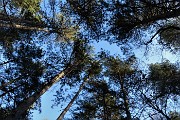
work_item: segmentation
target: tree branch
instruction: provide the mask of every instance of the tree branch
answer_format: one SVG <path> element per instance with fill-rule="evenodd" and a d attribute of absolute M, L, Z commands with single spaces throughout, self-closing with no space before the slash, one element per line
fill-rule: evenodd
<path fill-rule="evenodd" d="M 167 30 L 172 29 L 176 30 L 180 30 L 180 27 L 174 26 L 167 26 L 169 27 L 161 28 L 153 35 L 149 41 L 144 44 L 146 45 L 150 44 L 157 35 L 162 33 L 166 31 Z"/>

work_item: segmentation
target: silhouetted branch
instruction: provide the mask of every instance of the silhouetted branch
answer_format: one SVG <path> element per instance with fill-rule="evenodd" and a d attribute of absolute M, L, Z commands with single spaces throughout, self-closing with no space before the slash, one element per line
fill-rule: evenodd
<path fill-rule="evenodd" d="M 166 31 L 167 30 L 172 29 L 176 30 L 180 30 L 180 27 L 174 26 L 167 26 L 169 27 L 161 28 L 151 37 L 151 39 L 146 43 L 144 44 L 147 45 L 153 41 L 153 40 L 157 35 L 162 33 Z"/>

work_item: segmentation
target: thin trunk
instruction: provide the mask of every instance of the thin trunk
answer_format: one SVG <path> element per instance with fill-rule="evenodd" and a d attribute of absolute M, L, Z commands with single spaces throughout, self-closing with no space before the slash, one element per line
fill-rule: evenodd
<path fill-rule="evenodd" d="M 36 92 L 31 96 L 25 100 L 20 104 L 17 107 L 10 115 L 9 114 L 5 120 L 18 120 L 21 116 L 24 113 L 29 109 L 31 105 L 45 93 L 50 87 L 56 83 L 62 78 L 73 70 L 74 65 L 72 65 L 66 68 L 58 74 L 48 83 L 43 86 L 42 89 L 41 89 L 37 92 Z"/>
<path fill-rule="evenodd" d="M 129 120 L 131 120 L 131 114 L 129 109 L 129 105 L 128 98 L 127 99 L 128 94 L 124 87 L 124 82 L 123 78 L 120 77 L 120 76 L 119 74 L 120 81 L 121 90 L 123 95 L 124 104 L 125 110 L 127 117 L 126 119 Z"/>
<path fill-rule="evenodd" d="M 64 110 L 63 110 L 57 119 L 57 120 L 61 120 L 65 117 L 64 116 L 70 108 L 75 100 L 76 100 L 80 93 L 82 91 L 85 84 L 88 80 L 87 78 L 84 82 L 83 80 L 83 83 L 80 85 L 79 89 L 75 95 L 71 100 Z"/>

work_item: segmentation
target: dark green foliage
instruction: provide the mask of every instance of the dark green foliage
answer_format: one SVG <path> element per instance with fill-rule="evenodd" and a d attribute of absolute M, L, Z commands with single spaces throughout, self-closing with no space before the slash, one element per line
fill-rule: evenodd
<path fill-rule="evenodd" d="M 41 0 L 14 0 L 16 1 L 12 0 L 11 3 L 11 5 L 15 6 L 16 8 L 20 8 L 21 9 L 21 13 L 24 14 L 26 14 L 28 10 L 29 14 L 30 13 L 32 14 L 29 16 L 27 17 L 31 17 L 30 16 L 32 17 L 31 15 L 34 15 L 35 17 L 35 15 L 40 9 L 40 4 Z"/>
<path fill-rule="evenodd" d="M 11 61 L 8 65 L 8 66 L 5 70 L 3 75 L 3 79 L 1 78 L 0 80 L 2 93 L 1 91 L 1 98 L 3 98 L 3 102 L 1 104 L 1 109 L 4 109 L 4 105 L 8 108 L 5 108 L 9 111 L 13 110 L 17 106 L 24 100 L 34 93 L 35 92 L 42 87 L 42 81 L 41 83 L 40 78 L 44 72 L 44 68 L 41 62 L 39 61 L 42 56 L 42 50 L 36 46 L 32 44 L 26 44 L 23 42 L 19 42 L 12 47 L 15 48 L 10 51 L 7 50 L 4 54 L 7 60 L 11 60 Z M 25 113 L 23 118 L 28 115 L 28 110 L 27 113 Z M 14 47 L 18 45 L 18 48 Z"/>
<path fill-rule="evenodd" d="M 180 20 L 178 18 L 176 19 L 170 23 L 166 25 L 165 25 L 160 34 L 160 37 L 162 41 L 158 41 L 165 46 L 166 46 L 172 49 L 173 48 L 177 49 L 178 51 L 180 44 L 179 40 L 180 38 L 180 33 L 179 35 L 180 31 L 180 25 L 178 24 Z"/>
<path fill-rule="evenodd" d="M 71 64 L 76 64 L 76 66 L 72 69 L 71 74 L 69 74 L 65 77 L 68 79 L 74 79 L 74 81 L 75 83 L 77 79 L 79 82 L 81 74 L 81 73 L 87 70 L 85 69 L 88 69 L 87 66 L 91 61 L 92 57 L 91 59 L 91 55 L 92 49 L 91 51 L 91 46 L 89 46 L 86 40 L 78 39 L 74 41 L 72 51 L 70 58 L 70 60 L 64 65 L 69 66 Z"/>
<path fill-rule="evenodd" d="M 176 5 L 177 4 L 179 4 L 175 1 L 168 3 L 161 1 L 162 0 L 156 1 L 142 1 L 144 0 L 136 1 L 131 1 L 131 2 L 127 0 L 128 1 L 117 1 L 113 3 L 113 7 L 112 8 L 114 11 L 114 13 L 110 22 L 111 27 L 110 30 L 117 38 L 121 39 L 128 38 L 134 35 L 137 37 L 139 34 L 136 30 L 140 28 L 145 28 L 149 26 L 150 24 L 154 24 L 157 20 L 163 20 L 168 18 L 170 17 L 166 14 L 175 11 L 178 9 Z"/>
<path fill-rule="evenodd" d="M 19 38 L 18 34 L 15 34 L 17 33 L 13 31 L 15 30 L 7 29 L 1 29 L 0 32 L 0 45 L 6 47 L 4 48 L 11 46 L 13 42 Z"/>
<path fill-rule="evenodd" d="M 115 91 L 111 90 L 105 81 L 91 81 L 85 89 L 91 94 L 82 100 L 81 100 L 76 103 L 80 106 L 78 106 L 73 113 L 73 118 L 77 119 L 78 120 L 86 119 L 89 120 L 94 118 L 95 119 L 107 119 L 105 120 L 111 119 L 113 120 L 122 118 L 121 117 L 120 115 L 121 111 L 121 105 L 118 104 Z"/>
<path fill-rule="evenodd" d="M 70 6 L 71 7 L 73 12 L 79 16 L 80 16 L 80 21 L 84 21 L 87 25 L 87 28 L 92 30 L 96 33 L 101 32 L 101 29 L 100 29 L 102 25 L 103 21 L 103 16 L 104 18 L 103 11 L 103 7 L 101 1 L 91 0 L 92 1 L 86 0 L 76 0 L 72 1 L 70 0 L 66 0 L 69 2 Z"/>
<path fill-rule="evenodd" d="M 164 95 L 168 94 L 172 94 L 179 95 L 180 93 L 180 81 L 179 83 L 180 78 L 179 74 L 180 72 L 176 65 L 169 63 L 169 61 L 164 62 L 159 64 L 157 64 L 159 63 L 150 65 L 150 71 L 149 78 L 150 82 L 152 82 L 153 87 L 156 87 L 157 92 L 157 96 L 160 95 L 164 96 Z"/>
<path fill-rule="evenodd" d="M 94 118 L 95 113 L 97 108 L 95 107 L 97 106 L 95 106 L 90 103 L 84 102 L 83 101 L 80 103 L 81 105 L 79 108 L 81 111 L 82 112 L 72 113 L 74 114 L 73 117 L 75 120 L 84 120 L 84 119 L 88 120 L 92 118 Z M 93 102 L 92 100 L 91 102 Z M 78 107 L 77 109 L 78 111 Z"/>
<path fill-rule="evenodd" d="M 136 71 L 135 72 L 131 66 L 134 57 L 129 58 L 126 62 L 121 60 L 117 57 L 115 58 L 102 53 L 100 56 L 102 59 L 101 60 L 101 64 L 104 72 L 97 78 L 96 79 L 98 80 L 89 81 L 85 89 L 88 92 L 85 94 L 88 94 L 86 98 L 79 100 L 77 104 L 79 105 L 79 106 L 73 114 L 76 119 L 91 119 L 93 118 L 107 120 L 113 119 L 112 120 L 130 119 L 128 118 L 127 117 L 127 111 L 129 111 L 128 105 L 129 106 L 131 106 L 133 99 L 131 102 L 129 94 L 135 94 L 130 90 L 134 90 L 137 88 L 133 87 L 137 85 L 140 89 L 140 82 L 141 74 Z M 100 80 L 104 78 L 109 82 L 103 81 Z"/>
<path fill-rule="evenodd" d="M 11 110 L 0 108 L 0 119 L 4 119 L 8 114 L 8 112 Z"/>
<path fill-rule="evenodd" d="M 180 113 L 176 112 L 172 112 L 174 111 L 170 112 L 170 117 L 171 115 L 172 120 L 179 120 L 180 118 Z"/>

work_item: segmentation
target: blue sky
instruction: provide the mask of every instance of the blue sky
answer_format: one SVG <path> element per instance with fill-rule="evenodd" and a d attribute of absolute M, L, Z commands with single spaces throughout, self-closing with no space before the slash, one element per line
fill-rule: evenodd
<path fill-rule="evenodd" d="M 42 105 L 42 113 L 41 111 L 40 115 L 38 111 L 34 111 L 33 116 L 33 120 L 53 120 L 57 119 L 57 118 L 63 109 L 64 108 L 59 107 L 55 107 L 51 108 L 51 107 L 53 103 L 52 101 L 54 98 L 53 93 L 54 95 L 58 87 L 56 87 L 58 83 L 54 85 L 41 97 Z M 144 48 L 138 49 L 135 48 L 133 51 L 138 59 L 139 57 L 140 68 L 147 69 L 147 64 L 159 62 L 162 62 L 163 59 L 167 59 L 171 61 L 172 62 L 174 62 L 178 60 L 178 56 L 177 55 L 173 55 L 169 52 L 165 51 L 161 52 L 161 51 L 155 48 L 158 46 L 155 46 L 153 52 L 148 52 L 150 53 L 146 56 L 144 56 L 145 50 Z M 114 55 L 122 55 L 122 53 L 120 47 L 115 44 L 109 44 L 109 43 L 105 41 L 101 41 L 99 42 L 94 42 L 93 44 L 95 53 L 100 52 L 102 47 L 104 51 L 105 50 L 110 51 L 110 54 Z M 43 4 L 41 5 L 43 9 L 49 10 L 51 9 L 46 6 L 46 2 L 49 2 L 47 1 Z M 68 103 L 61 103 L 65 105 L 63 106 L 66 107 L 66 104 Z M 65 117 L 69 115 L 67 113 Z M 65 0 L 61 0 L 63 1 Z"/>
<path fill-rule="evenodd" d="M 53 101 L 52 101 L 54 98 L 53 93 L 54 95 L 58 87 L 57 86 L 58 83 L 54 85 L 41 97 L 42 105 L 42 111 L 40 114 L 36 109 L 33 114 L 33 120 L 53 120 L 57 119 L 57 118 L 61 112 L 61 110 L 64 110 L 60 106 L 51 108 Z M 145 69 L 143 68 L 147 68 L 147 64 L 159 62 L 162 62 L 163 59 L 167 59 L 173 62 L 177 61 L 179 56 L 171 54 L 170 52 L 164 51 L 161 53 L 160 49 L 159 51 L 158 49 L 152 52 L 148 52 L 150 53 L 146 56 L 144 56 L 145 49 L 134 49 L 133 51 L 138 58 L 139 58 L 139 62 L 141 63 L 139 67 Z M 110 51 L 110 54 L 114 55 L 112 54 L 118 55 L 116 54 L 122 55 L 122 53 L 120 47 L 115 44 L 109 44 L 109 43 L 105 41 L 103 41 L 96 43 L 96 42 L 93 44 L 94 46 L 95 53 L 100 52 L 102 47 L 105 50 Z M 62 103 L 64 106 L 65 108 L 67 103 Z M 68 113 L 67 113 L 65 117 L 69 116 L 68 115 Z M 156 46 L 154 46 L 156 47 L 151 49 L 154 49 L 158 47 Z M 163 56 L 163 57 L 161 56 L 162 54 Z"/>

